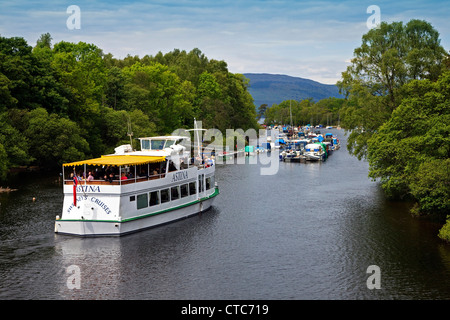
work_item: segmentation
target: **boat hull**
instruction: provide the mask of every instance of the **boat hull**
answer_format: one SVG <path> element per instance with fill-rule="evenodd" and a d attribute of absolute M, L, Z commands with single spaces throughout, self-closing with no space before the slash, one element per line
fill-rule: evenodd
<path fill-rule="evenodd" d="M 157 212 L 154 212 L 125 220 L 113 220 L 109 221 L 93 220 L 55 220 L 55 233 L 73 235 L 85 237 L 110 236 L 121 236 L 173 222 L 193 216 L 209 210 L 213 204 L 214 198 L 220 193 L 216 186 L 214 193 L 208 197 L 202 198 L 192 202 Z"/>
<path fill-rule="evenodd" d="M 323 154 L 318 155 L 314 154 L 307 154 L 306 156 L 306 160 L 309 161 L 324 161 L 325 159 L 325 155 Z"/>

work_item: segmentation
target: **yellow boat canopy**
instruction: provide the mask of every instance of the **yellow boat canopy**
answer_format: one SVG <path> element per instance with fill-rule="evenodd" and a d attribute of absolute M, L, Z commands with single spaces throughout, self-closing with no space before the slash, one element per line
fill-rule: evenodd
<path fill-rule="evenodd" d="M 111 156 L 103 156 L 99 158 L 92 159 L 75 162 L 62 164 L 66 167 L 74 166 L 78 166 L 86 164 L 86 165 L 101 166 L 106 166 L 110 165 L 112 166 L 139 165 L 151 163 L 155 163 L 165 161 L 165 156 L 147 156 L 125 155 L 115 155 Z"/>

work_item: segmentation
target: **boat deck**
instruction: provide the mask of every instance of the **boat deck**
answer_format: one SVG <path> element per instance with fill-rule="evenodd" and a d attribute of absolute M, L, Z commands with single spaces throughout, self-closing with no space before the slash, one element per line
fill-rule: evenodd
<path fill-rule="evenodd" d="M 89 181 L 85 180 L 79 180 L 78 183 L 80 185 L 85 185 L 83 184 L 90 185 L 123 185 L 141 182 L 153 180 L 157 180 L 165 177 L 165 174 L 159 174 L 161 175 L 156 175 L 148 177 L 143 177 L 131 178 L 123 180 L 112 180 L 111 182 L 106 180 L 93 180 Z M 66 185 L 73 185 L 73 180 L 69 179 L 64 181 L 65 186 Z"/>

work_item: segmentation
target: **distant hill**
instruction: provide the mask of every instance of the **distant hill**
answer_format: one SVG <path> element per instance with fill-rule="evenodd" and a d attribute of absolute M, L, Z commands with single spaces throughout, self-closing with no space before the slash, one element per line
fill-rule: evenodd
<path fill-rule="evenodd" d="M 274 104 L 278 104 L 285 100 L 293 99 L 298 101 L 312 97 L 315 102 L 325 98 L 334 97 L 342 98 L 336 85 L 323 84 L 312 80 L 284 75 L 270 74 L 244 73 L 243 75 L 250 80 L 249 91 L 253 98 L 255 106 L 258 108 L 261 104 L 266 104 L 270 107 Z"/>

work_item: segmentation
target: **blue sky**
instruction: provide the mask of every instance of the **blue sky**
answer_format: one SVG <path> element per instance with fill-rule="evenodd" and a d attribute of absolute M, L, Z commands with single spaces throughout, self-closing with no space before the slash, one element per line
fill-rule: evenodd
<path fill-rule="evenodd" d="M 422 19 L 431 23 L 440 33 L 441 43 L 446 50 L 450 50 L 450 6 L 448 1 L 419 0 L 400 1 L 358 1 L 354 0 L 344 1 L 233 0 L 211 1 L 204 0 L 108 1 L 89 0 L 9 1 L 0 0 L 0 35 L 6 37 L 18 36 L 26 39 L 30 45 L 34 45 L 41 34 L 50 32 L 54 43 L 62 40 L 72 42 L 82 41 L 95 44 L 106 53 L 111 53 L 117 58 L 123 58 L 128 54 L 142 56 L 171 51 L 175 48 L 188 51 L 198 47 L 209 59 L 225 60 L 231 73 L 270 73 L 291 75 L 332 84 L 338 80 L 353 56 L 353 50 L 361 44 L 361 37 L 369 30 L 366 22 L 373 13 L 367 13 L 367 8 L 371 5 L 379 6 L 381 22 L 406 21 L 413 19 Z M 69 29 L 65 23 L 71 15 L 66 12 L 69 5 L 77 5 L 80 9 L 80 29 Z"/>

